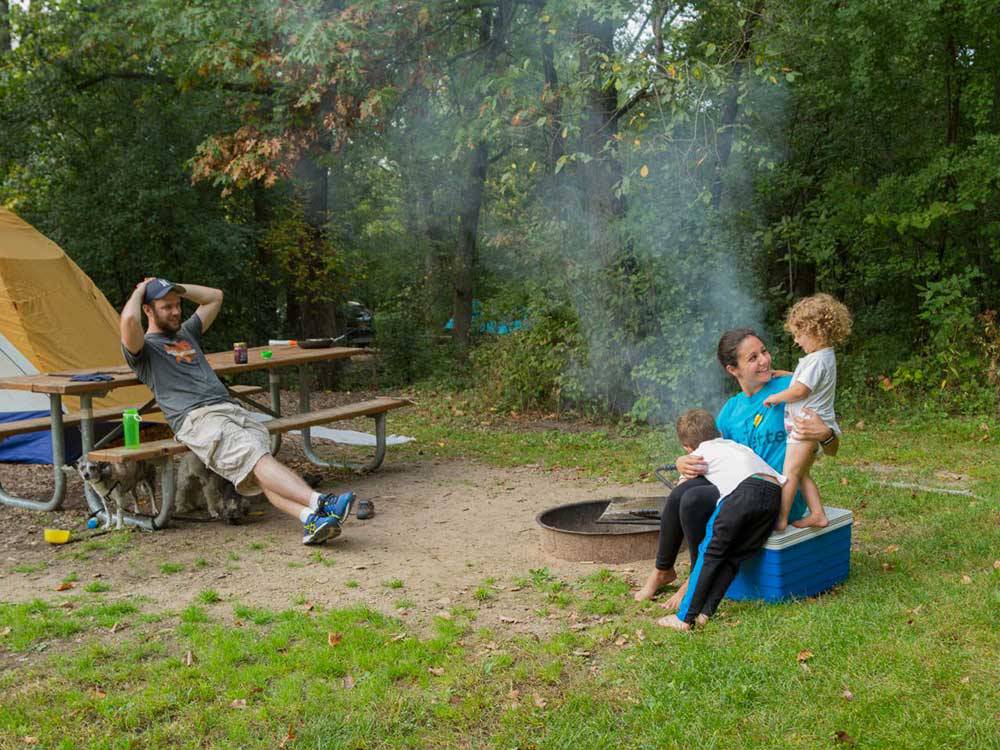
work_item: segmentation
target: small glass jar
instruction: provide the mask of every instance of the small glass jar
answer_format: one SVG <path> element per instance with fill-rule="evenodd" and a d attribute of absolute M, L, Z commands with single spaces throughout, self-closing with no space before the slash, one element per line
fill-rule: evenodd
<path fill-rule="evenodd" d="M 235 364 L 248 364 L 248 350 L 245 342 L 237 342 L 233 344 L 234 356 L 234 360 Z"/>

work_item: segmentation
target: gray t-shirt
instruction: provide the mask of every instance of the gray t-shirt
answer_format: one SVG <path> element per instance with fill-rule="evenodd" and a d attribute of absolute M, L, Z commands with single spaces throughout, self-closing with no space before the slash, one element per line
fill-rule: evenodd
<path fill-rule="evenodd" d="M 164 415 L 175 433 L 179 430 L 187 414 L 194 409 L 211 404 L 232 400 L 228 391 L 207 362 L 200 344 L 203 323 L 196 313 L 182 324 L 180 331 L 173 337 L 158 333 L 146 333 L 144 348 L 137 354 L 130 353 L 123 343 L 122 350 L 126 360 L 141 382 L 152 390 Z"/>

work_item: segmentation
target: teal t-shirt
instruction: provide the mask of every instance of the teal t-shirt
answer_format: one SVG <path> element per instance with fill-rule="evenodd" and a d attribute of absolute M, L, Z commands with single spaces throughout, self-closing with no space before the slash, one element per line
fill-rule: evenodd
<path fill-rule="evenodd" d="M 778 376 L 773 378 L 751 397 L 742 392 L 733 396 L 724 404 L 717 417 L 716 424 L 723 437 L 749 447 L 776 471 L 782 471 L 785 458 L 787 435 L 784 425 L 784 405 L 780 404 L 769 408 L 762 404 L 768 396 L 783 390 L 790 386 L 791 376 Z M 796 520 L 808 514 L 808 509 L 800 490 L 796 495 L 788 520 Z M 758 413 L 762 417 L 758 426 L 754 428 L 754 421 Z"/>

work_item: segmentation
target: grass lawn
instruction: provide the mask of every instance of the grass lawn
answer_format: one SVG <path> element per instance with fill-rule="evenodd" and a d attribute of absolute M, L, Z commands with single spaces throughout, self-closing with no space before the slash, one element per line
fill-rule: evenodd
<path fill-rule="evenodd" d="M 24 604 L 0 603 L 0 747 L 95 748 L 663 748 L 999 748 L 1000 744 L 1000 473 L 995 441 L 1000 425 L 980 419 L 901 423 L 851 430 L 838 459 L 821 461 L 814 471 L 827 503 L 855 511 L 852 575 L 845 585 L 818 599 L 775 605 L 727 602 L 706 629 L 690 634 L 663 632 L 652 621 L 663 612 L 653 604 L 635 604 L 619 574 L 603 570 L 578 580 L 558 580 L 547 570 L 497 570 L 475 598 L 490 599 L 499 586 L 521 585 L 537 598 L 539 617 L 554 607 L 571 614 L 553 636 L 538 639 L 479 628 L 472 610 L 454 609 L 424 634 L 409 633 L 401 621 L 366 609 L 324 610 L 304 604 L 273 612 L 221 601 L 214 591 L 201 592 L 198 605 L 168 614 L 146 615 L 142 600 L 115 598 L 101 587 Z M 665 456 L 676 456 L 676 446 L 650 430 L 529 430 L 477 421 L 452 408 L 401 413 L 392 430 L 421 438 L 418 444 L 399 448 L 412 457 L 469 456 L 501 465 L 576 466 L 584 473 L 633 482 Z M 885 484 L 931 482 L 963 475 L 969 495 L 920 492 Z"/>

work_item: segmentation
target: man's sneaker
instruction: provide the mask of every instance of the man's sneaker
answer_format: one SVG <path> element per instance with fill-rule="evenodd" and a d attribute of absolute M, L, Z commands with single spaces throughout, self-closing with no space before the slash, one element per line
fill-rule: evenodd
<path fill-rule="evenodd" d="M 322 495 L 319 501 L 316 513 L 325 516 L 335 519 L 340 523 L 344 522 L 349 515 L 355 499 L 355 492 L 347 492 L 339 495 L 332 494 L 326 494 Z"/>
<path fill-rule="evenodd" d="M 319 513 L 313 513 L 309 515 L 304 523 L 303 544 L 308 545 L 319 544 L 340 535 L 341 531 L 339 519 L 331 516 L 320 515 Z"/>

